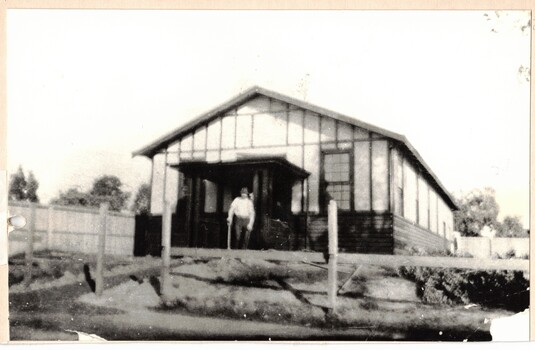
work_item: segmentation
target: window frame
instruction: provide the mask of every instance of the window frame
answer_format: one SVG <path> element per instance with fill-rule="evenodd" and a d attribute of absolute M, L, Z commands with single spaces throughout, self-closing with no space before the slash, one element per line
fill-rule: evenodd
<path fill-rule="evenodd" d="M 349 192 L 350 196 L 349 201 L 349 209 L 343 209 L 338 206 L 338 211 L 345 212 L 353 212 L 355 207 L 354 198 L 354 151 L 352 147 L 351 149 L 321 149 L 320 166 L 320 213 L 326 213 L 328 210 L 328 203 L 326 202 L 327 186 L 330 184 L 336 184 L 349 185 Z M 347 154 L 349 158 L 348 167 L 349 165 L 349 179 L 346 181 L 327 181 L 325 177 L 325 171 L 324 167 L 325 163 L 325 156 L 331 155 L 335 155 L 338 154 Z"/>

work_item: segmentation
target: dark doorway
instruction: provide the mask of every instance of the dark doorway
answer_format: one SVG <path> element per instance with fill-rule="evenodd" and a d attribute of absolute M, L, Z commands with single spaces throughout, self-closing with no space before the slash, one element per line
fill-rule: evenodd
<path fill-rule="evenodd" d="M 178 165 L 179 170 L 185 177 L 185 183 L 191 183 L 191 189 L 184 212 L 184 218 L 187 241 L 185 245 L 190 247 L 217 248 L 227 248 L 228 229 L 227 218 L 229 207 L 233 200 L 240 195 L 241 188 L 246 187 L 253 196 L 253 202 L 256 214 L 255 221 L 251 234 L 248 249 L 288 249 L 289 245 L 280 243 L 282 235 L 286 235 L 285 226 L 280 223 L 289 223 L 292 215 L 291 211 L 292 189 L 293 184 L 306 178 L 309 173 L 290 163 L 285 158 L 254 158 L 250 159 L 242 159 L 232 162 L 209 163 L 200 161 L 186 162 Z"/>

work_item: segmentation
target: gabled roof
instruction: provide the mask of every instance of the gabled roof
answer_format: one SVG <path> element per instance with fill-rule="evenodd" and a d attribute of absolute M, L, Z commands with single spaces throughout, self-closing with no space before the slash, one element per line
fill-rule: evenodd
<path fill-rule="evenodd" d="M 197 117 L 146 146 L 134 152 L 133 156 L 143 155 L 149 157 L 151 157 L 177 140 L 191 132 L 200 125 L 208 123 L 213 119 L 230 110 L 258 96 L 263 96 L 281 101 L 321 115 L 329 117 L 382 135 L 397 141 L 415 158 L 438 188 L 447 204 L 454 209 L 459 209 L 451 196 L 430 168 L 404 135 L 398 134 L 333 111 L 260 87 L 254 86 L 215 108 Z"/>

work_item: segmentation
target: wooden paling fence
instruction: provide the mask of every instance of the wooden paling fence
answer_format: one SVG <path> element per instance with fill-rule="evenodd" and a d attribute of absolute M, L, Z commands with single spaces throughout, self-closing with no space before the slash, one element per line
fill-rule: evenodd
<path fill-rule="evenodd" d="M 328 218 L 329 222 L 328 227 L 329 243 L 328 258 L 327 262 L 323 253 L 315 252 L 283 251 L 269 251 L 238 250 L 191 248 L 170 248 L 170 234 L 164 232 L 161 237 L 168 238 L 161 240 L 164 247 L 163 252 L 169 255 L 209 258 L 224 257 L 279 261 L 302 262 L 314 264 L 328 264 L 327 267 L 316 265 L 328 269 L 328 298 L 331 311 L 335 309 L 339 290 L 337 281 L 339 265 L 353 265 L 354 269 L 352 274 L 344 284 L 350 280 L 360 265 L 373 265 L 391 267 L 409 266 L 439 268 L 471 269 L 478 270 L 513 270 L 526 272 L 525 276 L 529 279 L 529 260 L 517 259 L 504 260 L 473 258 L 414 256 L 366 254 L 338 253 L 338 240 L 337 207 L 336 202 L 331 200 L 329 204 Z M 164 264 L 162 275 L 168 274 L 168 270 Z M 345 272 L 352 272 L 346 268 L 341 268 Z M 164 225 L 166 231 L 171 229 Z"/>
<path fill-rule="evenodd" d="M 9 255 L 12 256 L 27 251 L 28 241 L 32 242 L 33 251 L 48 250 L 94 254 L 98 252 L 98 237 L 102 214 L 99 210 L 82 207 L 58 206 L 49 206 L 24 202 L 10 202 L 8 207 L 10 215 L 20 215 L 26 218 L 27 222 L 25 227 L 11 232 L 9 236 Z M 115 255 L 133 255 L 135 226 L 135 214 L 106 211 L 106 229 L 108 233 L 106 237 L 106 254 Z"/>
<path fill-rule="evenodd" d="M 47 249 L 60 251 L 77 252 L 87 254 L 96 254 L 95 291 L 96 295 L 101 297 L 104 284 L 103 275 L 105 255 L 133 255 L 135 218 L 133 214 L 110 212 L 108 203 L 101 203 L 99 210 L 76 207 L 60 207 L 44 206 L 33 203 L 10 203 L 9 207 L 10 215 L 20 215 L 26 218 L 27 222 L 25 228 L 17 230 L 9 234 L 10 255 L 20 253 L 10 245 L 16 242 L 23 243 L 25 262 L 25 271 L 23 283 L 26 287 L 31 283 L 34 258 L 34 251 Z M 38 243 L 38 249 L 34 249 Z"/>

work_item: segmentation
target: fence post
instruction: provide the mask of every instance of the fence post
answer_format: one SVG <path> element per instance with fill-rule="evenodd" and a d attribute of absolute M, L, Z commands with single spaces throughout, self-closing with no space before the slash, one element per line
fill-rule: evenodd
<path fill-rule="evenodd" d="M 53 214 L 54 208 L 52 205 L 48 207 L 48 217 L 47 234 L 45 240 L 45 249 L 50 251 L 53 232 Z"/>
<path fill-rule="evenodd" d="M 36 211 L 36 205 L 32 202 L 29 207 L 30 209 L 29 226 L 27 232 L 26 246 L 25 255 L 25 263 L 24 286 L 27 287 L 30 285 L 32 279 L 33 261 L 33 248 L 35 231 Z"/>
<path fill-rule="evenodd" d="M 107 226 L 107 217 L 108 213 L 109 203 L 101 203 L 99 213 L 100 219 L 98 228 L 99 228 L 98 248 L 97 257 L 96 271 L 95 284 L 96 282 L 95 291 L 96 294 L 99 298 L 102 294 L 104 286 L 103 273 L 105 251 L 105 247 Z"/>
<path fill-rule="evenodd" d="M 336 307 L 337 287 L 337 268 L 338 246 L 338 235 L 337 212 L 337 205 L 334 200 L 330 200 L 328 210 L 328 247 L 329 251 L 328 272 L 328 302 L 332 313 L 334 313 Z"/>
<path fill-rule="evenodd" d="M 161 253 L 162 257 L 161 284 L 161 294 L 165 296 L 168 289 L 169 278 L 170 268 L 170 260 L 171 238 L 171 221 L 172 216 L 170 203 L 164 200 L 164 205 L 162 219 L 162 249 Z"/>

